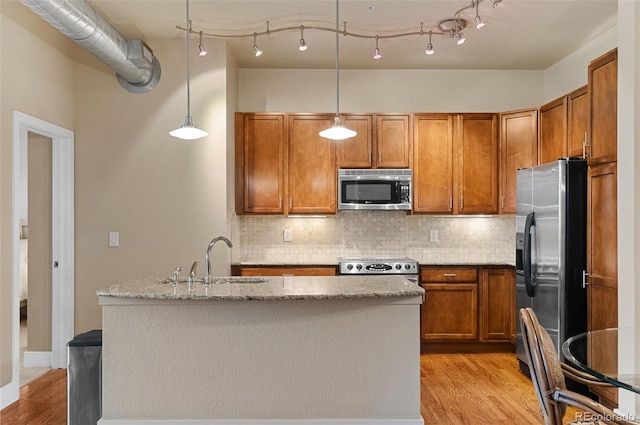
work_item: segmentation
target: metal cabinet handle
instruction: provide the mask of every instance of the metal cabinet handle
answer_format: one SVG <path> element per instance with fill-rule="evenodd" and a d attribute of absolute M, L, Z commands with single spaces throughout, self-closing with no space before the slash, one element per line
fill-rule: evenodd
<path fill-rule="evenodd" d="M 461 210 L 464 209 L 463 196 L 460 196 L 460 208 Z"/>
<path fill-rule="evenodd" d="M 587 148 L 591 146 L 589 145 L 588 140 L 588 132 L 586 131 L 584 132 L 583 151 L 582 158 L 585 159 L 587 158 Z"/>
<path fill-rule="evenodd" d="M 586 270 L 583 270 L 582 273 L 582 285 L 583 289 L 587 287 L 585 286 L 589 284 L 589 282 L 587 282 L 587 277 L 590 276 L 590 273 L 587 273 Z"/>
<path fill-rule="evenodd" d="M 504 209 L 505 202 L 504 197 L 503 195 L 501 198 L 501 209 Z"/>
<path fill-rule="evenodd" d="M 458 275 L 455 273 L 444 273 L 444 277 L 448 277 L 448 278 L 452 277 L 456 277 Z"/>
<path fill-rule="evenodd" d="M 292 197 L 291 195 L 289 198 L 289 208 L 292 209 L 293 204 Z"/>
<path fill-rule="evenodd" d="M 381 152 L 378 152 L 378 163 L 381 163 L 382 161 L 382 159 Z"/>
<path fill-rule="evenodd" d="M 450 203 L 449 208 L 452 209 L 453 209 L 453 199 L 454 198 L 450 197 Z"/>

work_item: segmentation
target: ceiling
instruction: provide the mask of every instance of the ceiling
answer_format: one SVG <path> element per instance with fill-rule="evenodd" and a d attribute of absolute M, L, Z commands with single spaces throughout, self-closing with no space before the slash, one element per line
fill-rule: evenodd
<path fill-rule="evenodd" d="M 369 37 L 340 36 L 340 68 L 365 69 L 516 69 L 539 70 L 545 69 L 617 24 L 617 0 L 504 0 L 494 8 L 491 0 L 479 0 L 479 14 L 487 26 L 478 30 L 474 27 L 475 8 L 462 11 L 461 17 L 470 22 L 463 32 L 468 41 L 459 47 L 448 35 L 433 35 L 434 55 L 425 55 L 429 29 L 435 32 L 439 22 L 453 17 L 456 11 L 472 4 L 471 0 L 343 0 L 339 2 L 341 31 L 346 20 L 348 31 Z M 241 68 L 335 68 L 336 33 L 311 27 L 336 28 L 336 2 L 332 0 L 279 0 L 189 0 L 192 31 L 208 34 L 251 35 L 227 39 Z M 175 26 L 186 26 L 185 0 L 86 0 L 126 38 L 147 40 L 160 39 L 183 38 L 185 33 Z M 253 53 L 253 33 L 266 32 L 268 20 L 271 34 L 257 36 L 257 44 L 265 53 L 257 59 Z M 301 53 L 297 48 L 300 37 L 300 25 L 305 25 L 304 37 L 309 49 Z M 423 22 L 424 35 L 386 38 L 395 34 L 419 31 Z M 382 59 L 372 59 L 377 34 Z M 198 34 L 192 34 L 194 53 L 198 43 Z M 206 34 L 202 42 L 206 46 L 210 38 Z M 276 31 L 285 27 L 295 27 L 288 31 Z"/>

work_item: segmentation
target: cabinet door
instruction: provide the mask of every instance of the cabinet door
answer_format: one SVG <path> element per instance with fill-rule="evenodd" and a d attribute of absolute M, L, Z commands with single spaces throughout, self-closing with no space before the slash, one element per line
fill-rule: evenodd
<path fill-rule="evenodd" d="M 587 217 L 587 251 L 588 295 L 588 321 L 590 330 L 617 326 L 617 187 L 617 164 L 613 162 L 589 167 L 588 178 Z"/>
<path fill-rule="evenodd" d="M 540 121 L 539 152 L 539 164 L 545 164 L 567 156 L 567 98 L 564 96 L 540 107 Z"/>
<path fill-rule="evenodd" d="M 501 213 L 516 213 L 516 169 L 537 166 L 537 109 L 528 110 L 509 112 L 500 115 L 501 125 L 500 139 L 501 165 L 501 183 L 500 187 L 501 195 Z"/>
<path fill-rule="evenodd" d="M 420 213 L 451 213 L 453 205 L 453 116 L 444 114 L 414 114 L 414 158 L 413 181 L 413 211 Z"/>
<path fill-rule="evenodd" d="M 280 214 L 284 212 L 283 205 L 285 190 L 284 169 L 286 149 L 286 139 L 284 115 L 280 114 L 252 114 L 236 114 L 236 213 Z"/>
<path fill-rule="evenodd" d="M 376 115 L 376 149 L 377 153 L 374 161 L 376 168 L 409 168 L 411 164 L 410 121 L 408 114 L 397 115 L 397 114 Z"/>
<path fill-rule="evenodd" d="M 588 93 L 590 100 L 590 124 L 591 128 L 590 135 L 589 164 L 597 164 L 616 160 L 617 154 L 617 48 L 595 60 L 588 67 Z"/>
<path fill-rule="evenodd" d="M 589 167 L 588 176 L 587 219 L 587 271 L 589 275 L 589 283 L 617 289 L 617 163 L 608 163 Z"/>
<path fill-rule="evenodd" d="M 470 213 L 474 214 L 479 213 L 493 214 L 498 212 L 498 156 L 497 115 L 493 114 L 466 114 L 458 116 L 457 134 L 454 139 L 457 147 L 457 161 L 454 165 L 455 174 L 454 187 L 459 191 L 456 197 L 454 191 L 454 212 L 457 201 L 457 212 L 463 214 Z"/>
<path fill-rule="evenodd" d="M 421 285 L 425 290 L 425 300 L 421 308 L 421 338 L 428 340 L 476 340 L 478 336 L 477 308 L 478 302 L 478 285 L 474 283 L 447 283 L 443 284 L 425 284 Z"/>
<path fill-rule="evenodd" d="M 589 99 L 587 85 L 570 93 L 567 98 L 568 104 L 568 139 L 567 154 L 571 157 L 585 157 L 585 150 L 588 143 L 589 119 Z"/>
<path fill-rule="evenodd" d="M 356 136 L 352 138 L 336 142 L 338 153 L 338 164 L 340 168 L 371 168 L 373 163 L 372 160 L 373 150 L 373 140 L 372 115 L 342 115 L 344 125 L 357 132 Z"/>
<path fill-rule="evenodd" d="M 335 145 L 333 141 L 319 136 L 319 132 L 331 126 L 333 122 L 333 115 L 289 115 L 289 140 L 288 185 L 289 191 L 288 212 L 294 214 L 336 214 L 337 187 L 336 176 L 336 158 Z"/>
<path fill-rule="evenodd" d="M 512 320 L 515 324 L 514 311 L 512 307 L 511 296 L 515 289 L 515 284 L 511 269 L 505 268 L 497 268 L 495 269 L 483 269 L 482 273 L 480 306 L 481 304 L 481 339 L 489 341 L 505 341 L 509 340 L 512 329 Z"/>

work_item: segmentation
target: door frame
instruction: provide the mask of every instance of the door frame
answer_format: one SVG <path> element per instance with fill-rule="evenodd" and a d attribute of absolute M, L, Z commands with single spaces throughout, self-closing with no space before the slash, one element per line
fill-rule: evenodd
<path fill-rule="evenodd" d="M 26 153 L 29 132 L 39 134 L 52 140 L 52 260 L 58 263 L 57 268 L 52 265 L 52 348 L 50 355 L 36 356 L 36 362 L 49 364 L 32 364 L 32 366 L 62 368 L 67 367 L 67 355 L 66 344 L 73 338 L 74 332 L 74 132 L 69 130 L 17 111 L 13 109 L 12 114 L 13 125 L 12 130 L 12 277 L 13 357 L 12 382 L 19 383 L 20 346 L 19 333 L 19 257 L 20 207 L 24 205 L 27 189 L 25 183 L 28 164 Z"/>

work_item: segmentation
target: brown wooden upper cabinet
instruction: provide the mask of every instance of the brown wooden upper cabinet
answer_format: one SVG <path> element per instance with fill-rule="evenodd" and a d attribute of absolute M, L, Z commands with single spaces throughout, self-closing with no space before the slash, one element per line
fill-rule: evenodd
<path fill-rule="evenodd" d="M 516 169 L 537 166 L 538 115 L 536 109 L 505 112 L 500 115 L 501 126 L 500 137 L 500 165 L 501 174 L 500 195 L 501 203 L 500 213 L 516 213 Z"/>
<path fill-rule="evenodd" d="M 288 136 L 289 140 L 288 159 L 288 213 L 293 214 L 335 214 L 337 201 L 337 183 L 335 142 L 320 136 L 319 132 L 333 125 L 334 116 L 326 114 L 320 115 L 297 115 L 289 115 Z"/>
<path fill-rule="evenodd" d="M 617 161 L 617 48 L 610 52 L 592 61 L 588 68 L 588 90 L 590 109 L 590 136 L 588 152 L 589 165 L 608 162 Z"/>
<path fill-rule="evenodd" d="M 236 214 L 250 213 L 261 214 L 285 214 L 285 173 L 287 137 L 286 138 L 285 114 L 256 113 L 236 113 L 235 118 L 235 136 Z"/>
<path fill-rule="evenodd" d="M 563 96 L 540 107 L 539 133 L 538 154 L 539 164 L 545 164 L 567 156 L 567 97 Z"/>
<path fill-rule="evenodd" d="M 333 124 L 333 115 L 327 114 L 318 115 L 302 114 L 289 115 L 270 113 L 237 113 L 235 117 L 236 179 L 236 214 L 335 214 L 337 192 L 335 143 L 319 136 L 319 132 Z"/>
<path fill-rule="evenodd" d="M 457 154 L 454 158 L 454 181 L 457 177 L 457 197 L 454 191 L 454 205 L 457 201 L 457 212 L 463 214 L 493 214 L 498 212 L 498 127 L 496 114 L 464 114 L 458 116 L 458 123 L 456 127 L 455 138 Z"/>
<path fill-rule="evenodd" d="M 586 158 L 586 150 L 588 143 L 589 121 L 589 105 L 588 86 L 583 86 L 567 95 L 568 115 L 567 153 L 569 157 L 577 157 Z"/>
<path fill-rule="evenodd" d="M 441 114 L 414 114 L 414 176 L 413 180 L 414 200 L 413 212 L 418 213 L 493 214 L 498 212 L 498 161 L 497 114 L 463 114 L 459 115 Z"/>
<path fill-rule="evenodd" d="M 371 115 L 343 114 L 343 120 L 346 126 L 358 132 L 354 138 L 336 142 L 338 151 L 338 167 L 343 168 L 410 168 L 412 158 L 410 121 L 409 114 L 383 114 Z"/>

